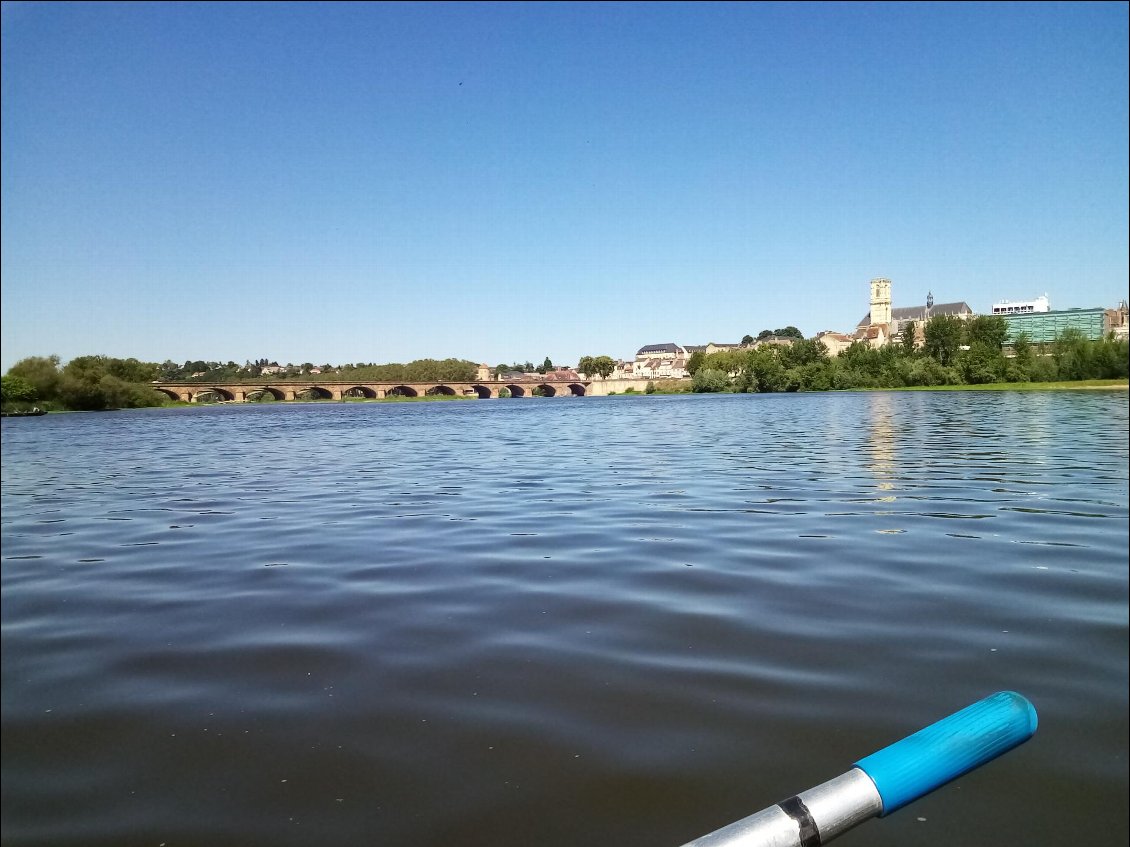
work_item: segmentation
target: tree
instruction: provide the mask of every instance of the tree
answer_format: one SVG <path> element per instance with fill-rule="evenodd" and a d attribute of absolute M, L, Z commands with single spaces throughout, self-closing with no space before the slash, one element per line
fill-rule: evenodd
<path fill-rule="evenodd" d="M 827 359 L 827 349 L 824 344 L 814 339 L 801 339 L 793 342 L 790 346 L 782 348 L 780 354 L 786 367 L 803 366 L 822 360 Z"/>
<path fill-rule="evenodd" d="M 959 379 L 956 373 L 950 368 L 945 368 L 931 357 L 925 356 L 914 360 L 911 364 L 910 370 L 906 381 L 908 385 L 919 386 L 931 386 L 951 384 L 957 384 Z"/>
<path fill-rule="evenodd" d="M 22 378 L 34 388 L 40 400 L 49 401 L 57 397 L 60 378 L 59 366 L 60 360 L 58 355 L 53 355 L 46 357 L 29 357 L 19 361 L 9 369 L 8 375 Z"/>
<path fill-rule="evenodd" d="M 782 391 L 786 388 L 786 370 L 776 347 L 766 347 L 753 351 L 749 357 L 744 379 L 743 389 L 762 393 Z"/>
<path fill-rule="evenodd" d="M 902 352 L 906 355 L 913 355 L 916 351 L 916 330 L 917 324 L 913 321 L 909 321 L 901 327 L 902 338 L 901 341 Z"/>
<path fill-rule="evenodd" d="M 976 341 L 971 345 L 969 350 L 964 352 L 959 359 L 959 367 L 964 381 L 968 384 L 984 384 L 1002 381 L 1005 371 L 1005 363 L 999 348 L 995 348 L 981 341 Z"/>
<path fill-rule="evenodd" d="M 615 369 L 615 361 L 610 357 L 606 355 L 596 357 L 593 361 L 593 365 L 596 373 L 604 378 L 608 378 L 612 374 Z"/>
<path fill-rule="evenodd" d="M 1008 335 L 1008 323 L 1004 317 L 997 315 L 982 315 L 971 319 L 966 325 L 966 339 L 970 346 L 980 343 L 987 347 L 999 350 L 1003 345 Z"/>
<path fill-rule="evenodd" d="M 165 399 L 157 392 L 153 391 L 147 380 L 133 382 L 116 375 L 120 373 L 144 376 L 156 369 L 156 365 L 146 365 L 135 360 L 124 360 L 101 356 L 82 356 L 71 360 L 62 370 L 58 391 L 60 401 L 68 408 L 78 410 L 95 410 L 127 408 L 161 405 Z"/>
<path fill-rule="evenodd" d="M 184 376 L 181 366 L 171 360 L 167 359 L 157 367 L 158 379 L 165 381 L 180 381 Z"/>
<path fill-rule="evenodd" d="M 803 340 L 805 335 L 795 326 L 790 325 L 780 329 L 774 330 L 772 334 L 777 337 L 782 338 L 791 338 L 799 340 Z"/>
<path fill-rule="evenodd" d="M 1056 340 L 1053 353 L 1058 369 L 1060 379 L 1067 380 L 1080 380 L 1090 378 L 1092 369 L 1091 365 L 1092 349 L 1081 331 L 1076 328 L 1070 327 L 1062 332 Z"/>
<path fill-rule="evenodd" d="M 5 375 L 0 378 L 0 400 L 3 404 L 14 403 L 27 403 L 34 402 L 38 397 L 35 387 L 29 382 L 19 376 Z"/>
<path fill-rule="evenodd" d="M 616 363 L 610 356 L 603 355 L 598 357 L 586 356 L 582 357 L 578 363 L 577 370 L 588 378 L 597 375 L 607 379 L 615 369 Z"/>
<path fill-rule="evenodd" d="M 688 357 L 685 367 L 687 372 L 693 377 L 704 365 L 706 358 L 705 352 L 701 350 L 697 350 Z"/>
<path fill-rule="evenodd" d="M 1125 380 L 1130 374 L 1130 346 L 1126 340 L 1120 339 L 1116 340 L 1111 334 L 1106 338 L 1091 342 L 1093 350 L 1091 359 L 1092 363 L 1092 378 L 1107 379 L 1120 379 Z"/>
<path fill-rule="evenodd" d="M 158 378 L 159 367 L 150 363 L 143 363 L 134 358 L 125 359 L 107 358 L 103 363 L 107 372 L 111 375 L 125 382 L 140 383 L 148 383 Z"/>
<path fill-rule="evenodd" d="M 742 337 L 741 342 L 742 345 L 747 345 L 752 344 L 755 339 L 751 335 L 747 334 Z"/>
<path fill-rule="evenodd" d="M 544 360 L 539 373 L 548 373 L 554 369 L 554 366 L 550 358 L 547 356 Z"/>
<path fill-rule="evenodd" d="M 940 315 L 930 319 L 925 328 L 925 338 L 924 351 L 942 365 L 948 367 L 956 358 L 962 342 L 964 326 L 962 320 L 956 316 Z"/>
<path fill-rule="evenodd" d="M 830 360 L 826 356 L 823 360 L 811 362 L 800 367 L 800 389 L 810 391 L 826 391 L 832 389 L 832 371 L 833 367 Z"/>
<path fill-rule="evenodd" d="M 1030 378 L 1033 360 L 1033 350 L 1027 333 L 1021 332 L 1014 341 L 1012 346 L 1014 355 L 1010 364 L 1010 380 L 1019 382 L 1026 381 Z"/>
<path fill-rule="evenodd" d="M 729 375 L 741 372 L 745 366 L 746 360 L 751 351 L 722 350 L 705 357 L 703 361 L 703 368 L 718 370 Z"/>
<path fill-rule="evenodd" d="M 879 350 L 873 348 L 863 342 L 855 341 L 847 349 L 841 352 L 840 356 L 851 369 L 874 375 L 881 373 L 883 362 Z"/>
<path fill-rule="evenodd" d="M 724 372 L 713 368 L 702 368 L 695 373 L 692 382 L 692 391 L 699 393 L 705 393 L 725 391 L 729 388 L 730 382 L 728 375 Z"/>

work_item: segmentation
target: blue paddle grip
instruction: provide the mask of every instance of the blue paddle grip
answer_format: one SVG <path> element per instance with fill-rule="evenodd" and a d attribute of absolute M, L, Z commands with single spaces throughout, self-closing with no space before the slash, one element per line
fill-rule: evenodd
<path fill-rule="evenodd" d="M 991 760 L 1029 739 L 1037 729 L 1037 716 L 1034 706 L 1017 692 L 1001 691 L 969 706 L 855 763 L 874 783 L 882 799 L 884 816 Z"/>

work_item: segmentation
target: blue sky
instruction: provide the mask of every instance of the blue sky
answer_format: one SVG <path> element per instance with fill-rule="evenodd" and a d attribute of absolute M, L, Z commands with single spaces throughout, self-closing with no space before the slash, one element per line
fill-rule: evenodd
<path fill-rule="evenodd" d="M 727 341 L 792 324 L 806 333 L 851 329 L 866 312 L 870 278 L 891 277 L 895 307 L 962 300 L 981 313 L 995 301 L 1049 295 L 1053 308 L 1113 306 L 1128 293 L 1128 7 L 1127 3 L 883 4 L 474 4 L 4 3 L 2 13 L 2 368 L 28 355 L 109 355 L 155 361 L 401 362 L 423 357 L 573 363 L 582 355 L 630 356 L 645 343 Z"/>

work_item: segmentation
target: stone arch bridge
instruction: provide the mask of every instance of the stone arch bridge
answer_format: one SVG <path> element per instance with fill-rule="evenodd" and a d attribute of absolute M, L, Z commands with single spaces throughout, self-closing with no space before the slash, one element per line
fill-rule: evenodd
<path fill-rule="evenodd" d="M 459 396 L 487 399 L 499 397 L 502 389 L 507 389 L 511 397 L 528 397 L 533 396 L 562 397 L 585 396 L 593 388 L 590 381 L 531 380 L 526 381 L 422 382 L 341 382 L 283 381 L 267 383 L 237 382 L 154 382 L 151 387 L 174 400 L 194 403 L 203 394 L 215 395 L 224 401 L 248 401 L 265 392 L 278 401 L 293 401 L 304 395 L 324 400 L 379 399 L 390 397 Z"/>

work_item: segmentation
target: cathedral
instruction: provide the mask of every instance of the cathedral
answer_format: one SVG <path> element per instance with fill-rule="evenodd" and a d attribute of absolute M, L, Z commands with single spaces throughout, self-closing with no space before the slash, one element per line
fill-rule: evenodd
<path fill-rule="evenodd" d="M 933 316 L 950 315 L 966 320 L 973 317 L 973 310 L 963 301 L 935 305 L 932 292 L 928 292 L 925 305 L 920 306 L 892 308 L 891 279 L 877 278 L 870 281 L 870 309 L 857 326 L 853 336 L 854 340 L 864 342 L 875 349 L 902 338 L 903 332 L 913 324 L 917 346 L 922 343 L 924 326 Z"/>

